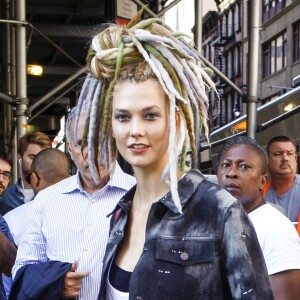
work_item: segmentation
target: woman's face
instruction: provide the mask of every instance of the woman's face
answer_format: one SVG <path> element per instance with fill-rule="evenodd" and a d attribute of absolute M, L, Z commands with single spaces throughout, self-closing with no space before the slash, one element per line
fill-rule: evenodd
<path fill-rule="evenodd" d="M 112 134 L 116 141 L 117 148 L 125 160 L 131 164 L 134 168 L 141 168 L 158 169 L 162 171 L 165 167 L 168 160 L 169 126 L 169 112 L 164 93 L 158 83 L 150 79 L 146 81 L 138 83 L 134 82 L 124 82 L 118 85 L 115 91 L 112 104 Z"/>

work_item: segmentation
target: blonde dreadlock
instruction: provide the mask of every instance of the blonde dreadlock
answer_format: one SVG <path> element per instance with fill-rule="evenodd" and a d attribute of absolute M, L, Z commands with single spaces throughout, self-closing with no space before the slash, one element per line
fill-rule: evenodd
<path fill-rule="evenodd" d="M 88 75 L 83 86 L 77 107 L 76 121 L 78 125 L 78 120 L 83 104 L 87 113 L 82 143 L 82 149 L 87 146 L 90 169 L 95 182 L 99 182 L 98 165 L 98 156 L 101 162 L 106 161 L 106 170 L 113 172 L 117 151 L 114 139 L 109 135 L 109 119 L 113 94 L 119 83 L 128 80 L 140 82 L 150 79 L 157 80 L 170 103 L 169 109 L 170 113 L 169 161 L 162 175 L 162 180 L 169 185 L 174 202 L 180 213 L 181 207 L 177 189 L 177 169 L 184 169 L 187 150 L 190 146 L 194 157 L 196 156 L 195 136 L 199 136 L 203 126 L 206 137 L 208 136 L 207 117 L 208 100 L 205 88 L 209 86 L 215 89 L 212 82 L 200 66 L 204 67 L 196 52 L 178 38 L 174 37 L 171 32 L 160 23 L 160 19 L 150 19 L 137 23 L 138 17 L 131 21 L 127 27 L 112 24 L 93 38 L 87 57 Z M 175 113 L 179 110 L 181 116 L 180 127 L 176 135 Z M 77 126 L 75 123 L 74 130 L 74 136 L 76 136 Z"/>

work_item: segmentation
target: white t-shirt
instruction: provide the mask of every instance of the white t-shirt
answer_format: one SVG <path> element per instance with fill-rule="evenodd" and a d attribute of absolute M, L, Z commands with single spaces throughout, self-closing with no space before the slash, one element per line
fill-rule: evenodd
<path fill-rule="evenodd" d="M 27 203 L 33 200 L 35 196 L 34 191 L 33 189 L 23 189 L 22 187 L 22 192 L 24 196 L 24 203 Z"/>
<path fill-rule="evenodd" d="M 279 211 L 269 204 L 265 204 L 248 214 L 254 226 L 266 263 L 269 275 L 271 275 L 285 270 L 296 269 L 300 269 L 300 239 L 294 227 L 288 218 L 287 218 Z"/>
<path fill-rule="evenodd" d="M 109 279 L 107 276 L 106 285 L 106 299 L 109 300 L 128 300 L 129 298 L 129 293 L 123 292 L 120 291 L 116 289 L 110 284 Z"/>
<path fill-rule="evenodd" d="M 30 201 L 26 203 L 22 205 L 21 205 L 5 214 L 4 218 L 8 225 L 14 240 L 14 242 L 18 247 L 25 233 L 27 226 L 28 222 L 30 219 L 32 213 L 33 207 L 33 201 Z"/>

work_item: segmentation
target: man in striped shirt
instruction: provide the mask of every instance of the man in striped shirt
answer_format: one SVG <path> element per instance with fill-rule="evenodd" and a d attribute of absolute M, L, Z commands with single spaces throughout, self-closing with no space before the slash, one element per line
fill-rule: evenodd
<path fill-rule="evenodd" d="M 70 155 L 78 170 L 76 174 L 40 192 L 35 198 L 32 219 L 29 223 L 26 234 L 19 247 L 16 261 L 13 271 L 13 277 L 19 277 L 17 273 L 29 264 L 39 264 L 56 261 L 70 263 L 62 285 L 57 288 L 57 293 L 65 298 L 91 299 L 97 299 L 100 286 L 102 263 L 109 231 L 109 220 L 106 216 L 113 210 L 118 201 L 135 183 L 135 179 L 122 171 L 117 164 L 113 175 L 106 174 L 104 165 L 99 166 L 100 182 L 96 184 L 91 174 L 88 162 L 86 148 L 81 152 L 81 143 L 84 126 L 84 119 L 80 118 L 76 138 L 74 134 L 75 118 L 75 107 L 69 114 L 67 125 L 67 137 Z M 31 293 L 39 283 L 32 280 Z M 78 295 L 78 285 L 82 285 Z M 49 286 L 52 279 L 49 278 Z M 40 295 L 37 299 L 43 299 Z"/>

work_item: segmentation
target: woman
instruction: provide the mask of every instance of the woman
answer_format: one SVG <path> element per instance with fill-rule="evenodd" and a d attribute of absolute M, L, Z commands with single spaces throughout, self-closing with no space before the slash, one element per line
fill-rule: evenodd
<path fill-rule="evenodd" d="M 206 181 L 198 170 L 186 171 L 186 154 L 189 147 L 196 156 L 195 137 L 199 137 L 201 126 L 207 131 L 207 100 L 203 78 L 210 84 L 209 78 L 200 67 L 201 63 L 196 53 L 182 41 L 176 38 L 154 18 L 137 24 L 135 19 L 126 27 L 111 25 L 93 39 L 87 61 L 91 75 L 85 82 L 78 106 L 86 105 L 88 113 L 82 147 L 89 146 L 89 164 L 95 180 L 99 180 L 95 162 L 96 157 L 106 163 L 106 167 L 112 169 L 118 152 L 131 164 L 138 184 L 122 198 L 113 213 L 111 221 L 111 231 L 103 263 L 102 285 L 98 299 L 233 299 L 273 299 L 265 264 L 254 230 L 240 204 L 226 191 L 219 186 Z"/>

